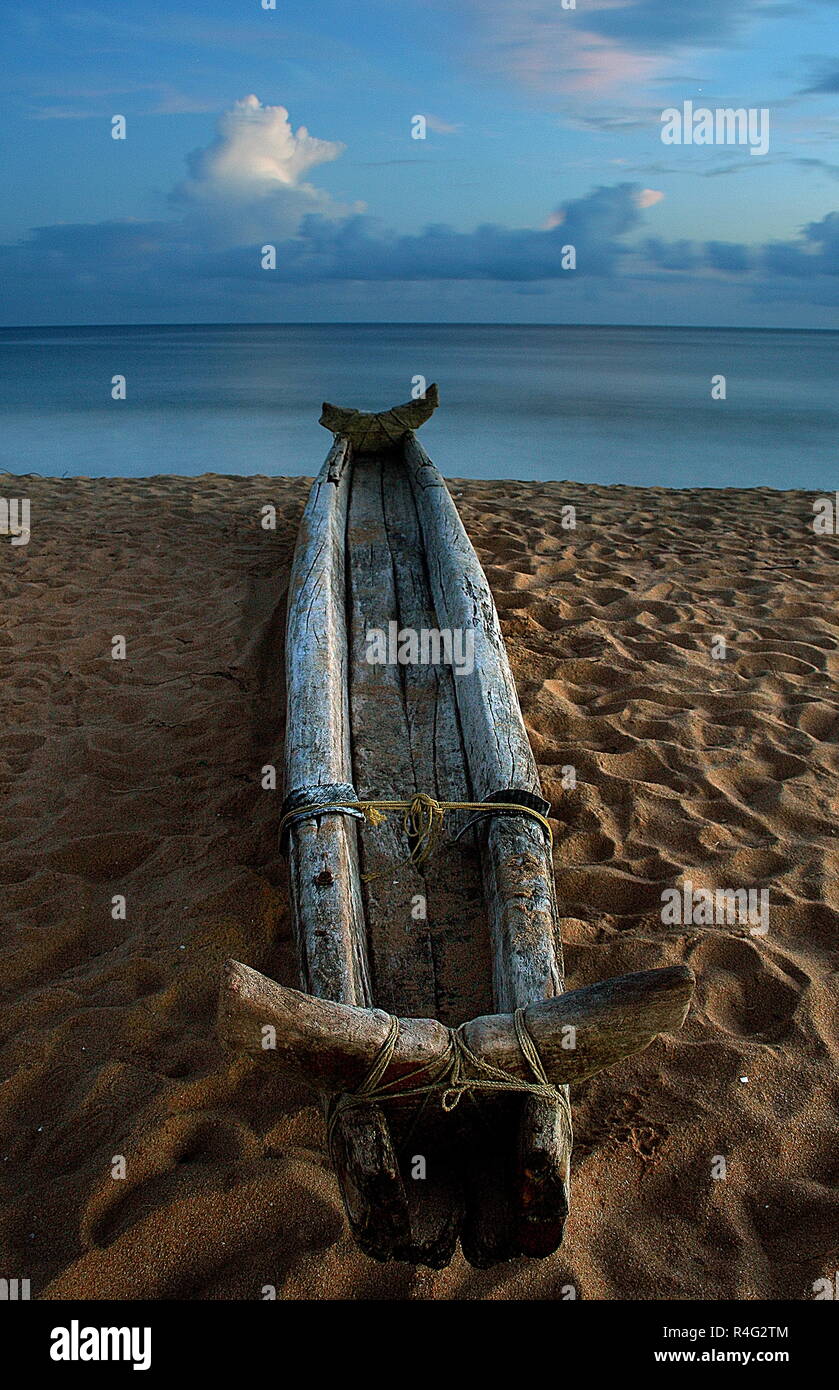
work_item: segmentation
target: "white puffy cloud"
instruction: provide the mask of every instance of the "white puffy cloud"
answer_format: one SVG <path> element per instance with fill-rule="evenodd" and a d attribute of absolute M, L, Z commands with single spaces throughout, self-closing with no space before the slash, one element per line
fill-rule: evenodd
<path fill-rule="evenodd" d="M 256 95 L 247 95 L 220 117 L 213 143 L 188 157 L 189 176 L 173 193 L 173 203 L 188 216 L 197 215 L 209 223 L 214 242 L 225 244 L 295 233 L 305 215 L 315 213 L 328 217 L 363 210 L 357 205 L 351 208 L 335 203 L 327 193 L 304 180 L 310 168 L 336 159 L 345 149 L 343 143 L 315 138 L 303 125 L 294 131 L 286 107 L 262 104 Z"/>
<path fill-rule="evenodd" d="M 248 95 L 221 116 L 214 143 L 191 158 L 193 176 L 189 186 L 193 196 L 221 193 L 230 196 L 267 196 L 281 187 L 299 187 L 302 176 L 313 166 L 336 159 L 345 150 L 343 144 L 315 138 L 302 126 L 294 133 L 286 107 L 263 105 L 255 95 Z"/>

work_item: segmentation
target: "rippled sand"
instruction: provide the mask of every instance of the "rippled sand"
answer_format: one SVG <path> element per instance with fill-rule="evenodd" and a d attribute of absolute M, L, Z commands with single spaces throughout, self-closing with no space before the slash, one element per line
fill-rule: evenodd
<path fill-rule="evenodd" d="M 812 1298 L 812 1282 L 837 1268 L 837 983 L 839 907 L 837 830 L 839 538 L 814 536 L 809 493 L 682 491 L 529 483 L 451 484 L 495 594 L 546 794 L 554 801 L 557 881 L 570 988 L 616 974 L 685 961 L 698 973 L 698 996 L 683 1031 L 574 1090 L 573 1208 L 563 1249 L 549 1260 L 474 1271 L 459 1257 L 442 1273 L 369 1262 L 351 1243 L 323 1145 L 323 1122 L 306 1092 L 224 1056 L 212 1033 L 220 964 L 231 953 L 292 986 L 297 980 L 282 862 L 274 845 L 279 796 L 259 788 L 262 764 L 282 761 L 284 595 L 306 480 L 208 477 L 141 480 L 0 480 L 2 495 L 31 497 L 32 540 L 17 548 L 0 536 L 0 662 L 3 668 L 0 827 L 0 1150 L 2 1274 L 31 1278 L 33 1297 L 261 1298 L 267 1284 L 281 1297 L 558 1297 L 571 1285 L 582 1299 Z M 745 926 L 661 925 L 661 891 L 687 880 L 697 886 L 769 888 L 770 932 L 759 938 Z M 260 529 L 260 507 L 277 504 L 277 531 Z M 562 788 L 562 767 L 577 768 L 577 790 Z M 110 659 L 115 635 L 127 640 L 126 660 Z M 126 920 L 111 916 L 114 894 L 126 896 Z M 577 529 L 562 528 L 565 504 L 577 507 Z M 711 657 L 715 637 L 727 639 L 727 660 Z M 111 1177 L 115 1155 L 126 1158 L 126 1179 Z M 726 1158 L 727 1178 L 711 1177 L 716 1156 Z"/>

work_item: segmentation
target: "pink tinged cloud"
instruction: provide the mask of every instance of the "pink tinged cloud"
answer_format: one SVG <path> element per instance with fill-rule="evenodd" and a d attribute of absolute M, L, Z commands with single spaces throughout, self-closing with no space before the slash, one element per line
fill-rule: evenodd
<path fill-rule="evenodd" d="M 636 89 L 659 74 L 664 62 L 662 55 L 633 51 L 616 40 L 585 30 L 585 13 L 625 7 L 631 0 L 588 0 L 574 9 L 564 10 L 556 0 L 548 7 L 539 0 L 467 0 L 476 19 L 480 60 L 491 69 L 507 74 L 526 87 L 545 94 L 588 96 L 610 93 L 631 86 Z"/>
<path fill-rule="evenodd" d="M 627 86 L 639 87 L 656 75 L 661 66 L 662 60 L 625 49 L 615 42 L 594 34 L 580 33 L 563 47 L 567 58 L 557 72 L 557 59 L 559 55 L 554 55 L 553 71 L 558 89 L 572 94 L 589 95 L 612 92 Z"/>
<path fill-rule="evenodd" d="M 426 119 L 427 127 L 435 133 L 444 135 L 449 134 L 458 134 L 463 128 L 461 123 L 450 123 L 432 114 L 427 114 Z"/>
<path fill-rule="evenodd" d="M 651 207 L 663 200 L 665 194 L 661 191 L 648 188 L 636 189 L 629 192 L 630 201 L 635 207 L 641 210 Z M 549 231 L 559 228 L 566 222 L 566 208 L 561 206 L 553 210 L 542 224 L 542 230 Z"/>

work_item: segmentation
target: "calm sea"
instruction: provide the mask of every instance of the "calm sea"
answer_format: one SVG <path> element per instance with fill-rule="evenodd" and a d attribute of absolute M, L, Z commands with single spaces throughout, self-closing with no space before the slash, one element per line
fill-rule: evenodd
<path fill-rule="evenodd" d="M 440 383 L 442 407 L 422 431 L 423 443 L 447 476 L 547 479 L 672 486 L 811 488 L 834 490 L 839 484 L 839 333 L 647 328 L 363 324 L 0 329 L 0 471 L 61 475 L 240 474 L 313 474 L 321 464 L 330 439 L 317 423 L 322 399 L 371 410 L 408 400 L 415 376 Z M 111 400 L 111 379 L 118 374 L 126 377 L 127 399 Z M 711 381 L 717 374 L 726 377 L 726 400 L 712 400 Z"/>

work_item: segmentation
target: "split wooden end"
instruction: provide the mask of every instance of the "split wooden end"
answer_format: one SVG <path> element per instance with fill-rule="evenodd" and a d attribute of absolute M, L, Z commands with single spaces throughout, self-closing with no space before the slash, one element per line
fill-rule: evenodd
<path fill-rule="evenodd" d="M 430 384 L 422 398 L 411 401 L 385 412 L 365 412 L 324 402 L 319 423 L 336 435 L 347 439 L 357 453 L 375 453 L 396 446 L 409 434 L 420 427 L 431 415 L 440 403 L 437 384 Z"/>

